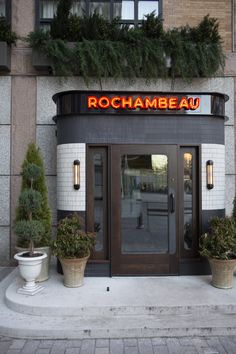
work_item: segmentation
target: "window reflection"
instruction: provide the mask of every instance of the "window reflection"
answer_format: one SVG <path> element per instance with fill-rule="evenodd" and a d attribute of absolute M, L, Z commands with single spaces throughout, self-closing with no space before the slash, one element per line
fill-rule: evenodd
<path fill-rule="evenodd" d="M 158 5 L 158 1 L 139 1 L 138 6 L 138 19 L 141 20 L 143 19 L 145 15 L 149 14 L 154 11 L 155 11 L 155 15 L 158 15 L 159 13 Z"/>
<path fill-rule="evenodd" d="M 109 20 L 110 18 L 110 2 L 90 2 L 89 12 L 91 16 L 94 13 L 101 15 L 105 18 Z"/>
<path fill-rule="evenodd" d="M 81 17 L 85 15 L 86 8 L 85 1 L 74 1 L 72 5 L 71 12 L 71 14 L 81 16 Z"/>
<path fill-rule="evenodd" d="M 45 19 L 53 19 L 54 15 L 56 15 L 57 8 L 58 2 L 58 0 L 41 0 L 40 5 L 40 18 Z"/>
<path fill-rule="evenodd" d="M 5 0 L 0 0 L 0 16 L 6 16 L 6 13 Z"/>
<path fill-rule="evenodd" d="M 169 248 L 168 239 L 168 194 L 167 171 L 168 161 L 166 155 L 123 155 L 121 165 L 121 222 L 122 244 L 122 253 L 167 253 Z"/>
<path fill-rule="evenodd" d="M 137 26 L 139 21 L 143 19 L 145 15 L 155 11 L 156 16 L 160 13 L 159 6 L 159 0 L 140 0 L 142 1 L 134 0 L 113 0 L 112 2 L 108 0 L 99 1 L 93 0 L 74 0 L 72 4 L 71 14 L 81 16 L 89 16 L 95 13 L 100 15 L 109 20 L 116 18 L 120 18 L 121 22 L 128 24 Z M 57 11 L 57 7 L 59 0 L 39 0 L 39 4 L 40 26 L 43 28 L 50 28 L 50 24 Z M 5 15 L 5 0 L 0 0 L 0 14 L 2 11 Z"/>
<path fill-rule="evenodd" d="M 104 201 L 103 196 L 103 162 L 102 155 L 100 154 L 95 154 L 94 157 L 93 161 L 94 165 L 94 232 L 96 232 L 96 241 L 95 250 L 98 251 L 102 251 L 103 249 L 103 232 L 104 234 L 103 225 L 103 209 L 104 211 L 103 204 Z"/>
<path fill-rule="evenodd" d="M 119 1 L 121 2 L 116 2 L 115 1 L 113 10 L 114 12 L 113 16 L 121 18 L 123 20 L 133 20 L 134 18 L 134 1 Z"/>
<path fill-rule="evenodd" d="M 193 194 L 192 185 L 193 168 L 192 163 L 193 159 L 191 153 L 184 153 L 184 248 L 187 250 L 192 249 L 192 242 L 193 236 L 192 223 L 193 209 L 192 205 L 193 197 L 192 199 Z"/>

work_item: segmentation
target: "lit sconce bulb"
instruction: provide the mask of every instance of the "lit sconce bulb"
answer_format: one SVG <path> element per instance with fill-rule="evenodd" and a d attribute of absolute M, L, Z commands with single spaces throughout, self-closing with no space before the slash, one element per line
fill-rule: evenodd
<path fill-rule="evenodd" d="M 74 168 L 74 188 L 75 190 L 79 190 L 80 188 L 80 161 L 78 160 L 74 160 L 73 166 Z"/>

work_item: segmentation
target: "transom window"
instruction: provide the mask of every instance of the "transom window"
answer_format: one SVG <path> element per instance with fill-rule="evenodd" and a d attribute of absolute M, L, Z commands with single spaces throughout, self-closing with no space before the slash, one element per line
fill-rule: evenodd
<path fill-rule="evenodd" d="M 71 9 L 71 13 L 80 16 L 87 16 L 91 15 L 96 12 L 101 15 L 106 19 L 111 20 L 114 18 L 119 17 L 121 23 L 125 23 L 134 26 L 138 26 L 141 22 L 145 15 L 155 11 L 156 15 L 161 15 L 161 0 L 102 0 L 104 1 L 96 0 L 75 0 Z M 37 0 L 37 26 L 42 28 L 49 27 L 51 22 L 53 18 L 56 13 L 57 8 L 58 0 Z"/>

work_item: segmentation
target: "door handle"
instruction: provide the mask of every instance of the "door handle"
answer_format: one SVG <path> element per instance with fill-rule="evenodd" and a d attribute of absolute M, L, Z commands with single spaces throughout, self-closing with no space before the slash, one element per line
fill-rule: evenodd
<path fill-rule="evenodd" d="M 171 193 L 170 196 L 170 212 L 173 213 L 175 212 L 175 197 L 174 193 Z"/>

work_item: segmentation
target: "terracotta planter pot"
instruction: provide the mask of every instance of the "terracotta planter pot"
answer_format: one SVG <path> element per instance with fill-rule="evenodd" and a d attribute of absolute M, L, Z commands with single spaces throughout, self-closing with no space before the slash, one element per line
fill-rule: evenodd
<path fill-rule="evenodd" d="M 79 287 L 83 285 L 84 277 L 84 273 L 87 261 L 89 257 L 89 256 L 86 257 L 78 259 L 71 259 L 59 258 L 60 261 L 62 266 L 64 277 L 64 285 L 67 287 Z"/>
<path fill-rule="evenodd" d="M 36 249 L 35 247 L 35 252 L 37 252 L 46 253 L 47 257 L 43 259 L 42 264 L 41 270 L 39 275 L 36 279 L 36 282 L 42 282 L 48 279 L 49 277 L 49 269 L 51 258 L 51 251 L 50 247 L 37 247 Z M 19 247 L 16 247 L 17 252 L 20 252 L 27 251 L 27 249 Z"/>
<path fill-rule="evenodd" d="M 222 260 L 210 258 L 209 257 L 209 261 L 212 273 L 212 285 L 218 288 L 225 289 L 229 289 L 233 287 L 233 280 L 234 270 L 236 266 L 236 259 L 228 260 Z"/>

